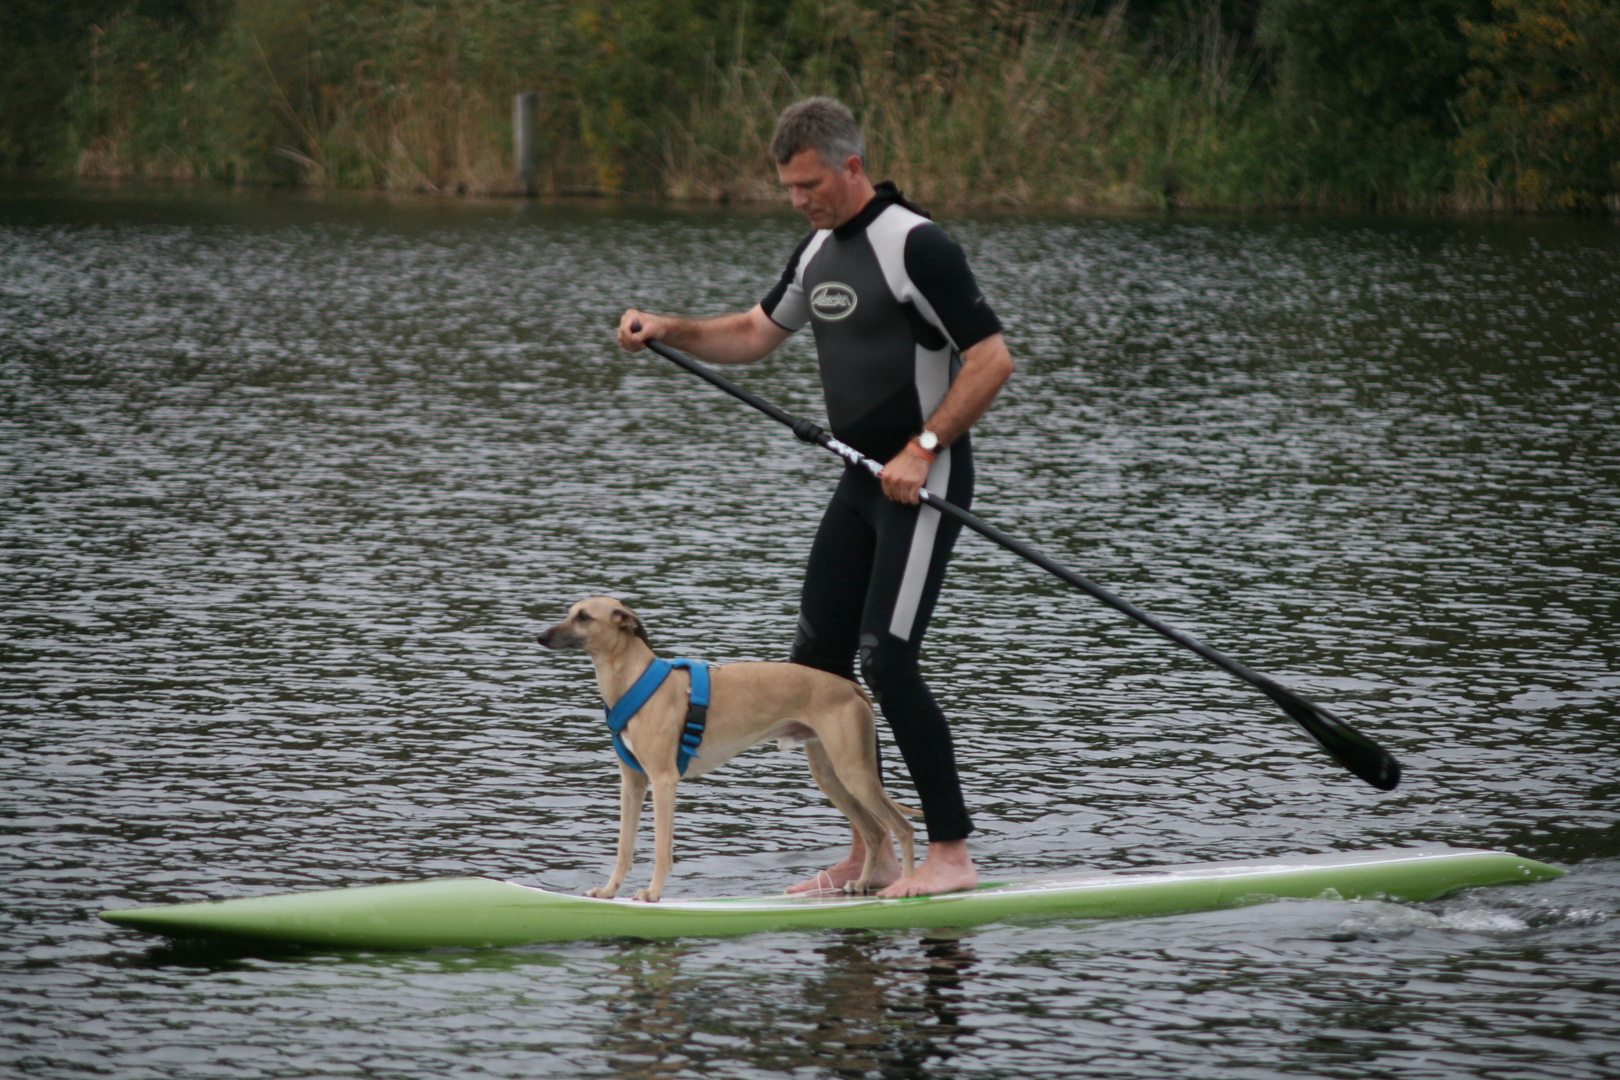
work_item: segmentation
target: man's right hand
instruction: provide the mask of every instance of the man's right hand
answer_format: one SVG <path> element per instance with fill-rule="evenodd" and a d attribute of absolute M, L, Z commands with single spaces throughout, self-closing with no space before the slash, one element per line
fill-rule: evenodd
<path fill-rule="evenodd" d="M 644 349 L 646 341 L 650 339 L 660 339 L 662 331 L 671 320 L 634 309 L 627 309 L 621 317 L 617 337 L 618 343 L 628 351 L 635 352 Z"/>
<path fill-rule="evenodd" d="M 764 356 L 790 333 L 765 315 L 760 305 L 755 305 L 750 311 L 702 319 L 691 319 L 653 314 L 634 309 L 625 310 L 619 322 L 617 341 L 626 350 L 634 352 L 644 349 L 648 341 L 655 340 L 709 362 L 725 364 L 754 362 Z"/>

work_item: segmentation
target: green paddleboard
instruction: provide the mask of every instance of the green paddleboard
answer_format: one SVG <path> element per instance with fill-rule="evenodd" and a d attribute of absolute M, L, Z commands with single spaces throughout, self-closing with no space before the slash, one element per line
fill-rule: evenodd
<path fill-rule="evenodd" d="M 848 928 L 881 929 L 962 927 L 1010 919 L 1131 917 L 1211 910 L 1281 898 L 1430 900 L 1461 888 L 1538 881 L 1561 876 L 1562 870 L 1506 852 L 1424 847 L 1115 870 L 1091 870 L 983 885 L 967 892 L 899 900 L 840 895 L 665 899 L 657 904 L 589 898 L 480 877 L 454 878 L 101 912 L 101 918 L 118 925 L 175 937 L 220 937 L 334 947 L 401 949 L 501 946 L 614 937 L 660 938 L 735 935 L 768 930 Z"/>

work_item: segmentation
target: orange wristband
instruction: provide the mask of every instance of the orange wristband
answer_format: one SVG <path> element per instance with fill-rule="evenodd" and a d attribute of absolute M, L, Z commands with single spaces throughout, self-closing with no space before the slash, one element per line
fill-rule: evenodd
<path fill-rule="evenodd" d="M 931 465 L 936 462 L 937 456 L 924 449 L 913 439 L 906 444 L 906 448 L 914 452 L 923 458 L 927 463 Z"/>

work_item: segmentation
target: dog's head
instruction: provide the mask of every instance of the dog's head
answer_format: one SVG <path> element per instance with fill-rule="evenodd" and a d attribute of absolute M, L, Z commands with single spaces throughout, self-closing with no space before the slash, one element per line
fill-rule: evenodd
<path fill-rule="evenodd" d="M 582 649 L 593 654 L 610 651 L 617 645 L 622 645 L 628 635 L 651 645 L 639 618 L 622 603 L 612 597 L 600 596 L 586 599 L 573 605 L 564 620 L 542 632 L 538 637 L 539 644 L 554 650 Z"/>

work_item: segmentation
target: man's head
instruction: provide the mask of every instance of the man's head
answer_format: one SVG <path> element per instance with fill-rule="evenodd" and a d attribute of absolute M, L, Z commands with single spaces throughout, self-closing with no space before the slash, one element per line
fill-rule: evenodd
<path fill-rule="evenodd" d="M 850 111 L 838 101 L 825 97 L 813 97 L 789 106 L 781 116 L 771 147 L 783 185 L 788 186 L 795 208 L 806 215 L 817 229 L 835 228 L 856 215 L 873 196 L 873 188 L 865 172 L 865 143 Z"/>
<path fill-rule="evenodd" d="M 865 142 L 849 109 L 837 100 L 829 97 L 812 97 L 789 106 L 781 115 L 771 146 L 771 151 L 779 165 L 786 165 L 803 150 L 813 149 L 828 167 L 841 167 L 850 156 L 859 158 L 864 168 Z"/>

